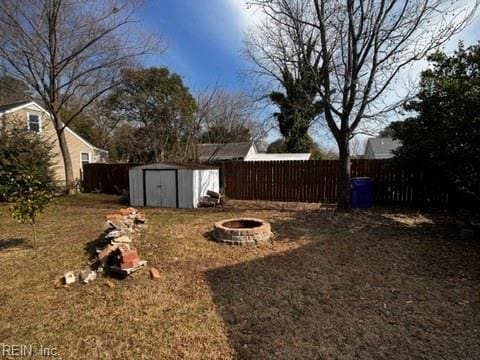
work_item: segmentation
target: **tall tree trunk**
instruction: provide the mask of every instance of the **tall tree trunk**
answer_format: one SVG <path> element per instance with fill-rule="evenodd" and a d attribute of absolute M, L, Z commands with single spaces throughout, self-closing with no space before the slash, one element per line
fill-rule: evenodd
<path fill-rule="evenodd" d="M 347 212 L 351 209 L 350 202 L 350 182 L 351 166 L 350 159 L 349 136 L 349 132 L 340 132 L 337 141 L 339 149 L 339 170 L 338 175 L 337 198 L 337 211 L 343 212 Z"/>
<path fill-rule="evenodd" d="M 161 139 L 160 135 L 158 134 L 157 133 L 153 141 L 154 163 L 158 163 L 162 161 L 162 153 L 161 144 L 159 143 L 159 139 Z"/>
<path fill-rule="evenodd" d="M 58 15 L 61 4 L 59 0 L 48 1 L 46 6 L 48 25 L 48 46 L 50 58 L 48 62 L 49 68 L 49 75 L 48 98 L 50 106 L 50 110 L 52 114 L 63 160 L 65 173 L 65 178 L 66 194 L 71 194 L 75 193 L 75 189 L 73 168 L 67 142 L 65 135 L 65 127 L 59 114 L 60 110 L 59 100 L 61 95 L 58 86 L 60 75 L 57 70 L 58 30 L 57 25 Z"/>
<path fill-rule="evenodd" d="M 66 194 L 72 194 L 76 193 L 73 170 L 73 167 L 70 154 L 67 143 L 64 129 L 58 130 L 58 127 L 56 126 L 60 149 L 62 154 L 63 161 L 65 172 L 65 176 Z"/>

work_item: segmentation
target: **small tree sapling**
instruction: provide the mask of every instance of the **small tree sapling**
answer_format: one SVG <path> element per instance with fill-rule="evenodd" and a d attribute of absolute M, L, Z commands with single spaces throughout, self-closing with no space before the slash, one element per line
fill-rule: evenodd
<path fill-rule="evenodd" d="M 52 189 L 46 184 L 31 174 L 21 174 L 15 179 L 16 189 L 13 195 L 14 203 L 10 208 L 12 217 L 19 221 L 21 223 L 29 223 L 32 225 L 33 235 L 33 245 L 35 249 L 37 246 L 37 235 L 36 222 L 38 216 L 48 204 L 52 197 Z"/>

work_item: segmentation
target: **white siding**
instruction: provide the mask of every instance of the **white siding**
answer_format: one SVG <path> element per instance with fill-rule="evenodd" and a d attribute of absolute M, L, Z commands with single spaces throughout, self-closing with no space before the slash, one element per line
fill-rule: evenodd
<path fill-rule="evenodd" d="M 248 152 L 244 158 L 243 160 L 246 161 L 248 161 L 246 160 L 252 157 L 256 157 L 254 156 L 258 154 L 257 153 L 255 145 L 252 144 Z"/>
<path fill-rule="evenodd" d="M 194 198 L 194 202 L 193 206 L 198 208 L 198 204 L 202 197 L 207 195 L 207 191 L 210 190 L 217 192 L 219 192 L 219 169 L 206 169 L 204 170 L 195 170 L 196 175 L 194 175 L 194 179 L 196 179 L 196 185 L 197 190 Z"/>

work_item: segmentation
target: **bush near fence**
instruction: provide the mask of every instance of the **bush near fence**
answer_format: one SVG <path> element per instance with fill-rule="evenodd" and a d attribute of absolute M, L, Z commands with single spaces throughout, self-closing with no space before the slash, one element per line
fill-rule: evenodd
<path fill-rule="evenodd" d="M 336 202 L 336 193 L 338 180 L 338 160 L 310 160 L 306 161 L 276 161 L 254 162 L 230 161 L 214 164 L 220 167 L 220 182 L 227 196 L 232 199 L 249 200 L 316 202 L 332 203 Z M 371 177 L 374 181 L 375 204 L 394 204 L 420 206 L 437 206 L 444 207 L 456 205 L 456 197 L 454 191 L 448 187 L 441 176 L 425 172 L 421 169 L 407 168 L 398 169 L 393 166 L 391 160 L 356 160 L 352 160 L 351 171 L 352 177 Z M 83 188 L 85 192 L 100 192 L 110 194 L 120 194 L 129 190 L 128 170 L 132 167 L 140 164 L 85 164 L 83 172 Z"/>

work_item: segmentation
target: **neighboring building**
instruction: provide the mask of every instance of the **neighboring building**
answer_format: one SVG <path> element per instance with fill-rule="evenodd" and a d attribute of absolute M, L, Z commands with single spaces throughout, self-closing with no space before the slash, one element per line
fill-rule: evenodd
<path fill-rule="evenodd" d="M 397 148 L 401 146 L 400 142 L 389 137 L 382 137 L 378 138 L 369 138 L 366 145 L 364 159 L 386 159 L 394 157 L 393 151 L 397 149 Z"/>
<path fill-rule="evenodd" d="M 215 144 L 200 144 L 197 146 L 198 160 L 201 162 L 217 161 L 226 160 L 243 160 L 250 155 L 257 152 L 256 147 L 253 143 L 249 142 L 243 142 L 239 143 Z"/>
<path fill-rule="evenodd" d="M 198 161 L 203 162 L 229 160 L 254 161 L 275 161 L 298 160 L 309 160 L 311 153 L 262 153 L 258 152 L 257 148 L 253 142 L 242 142 L 240 143 L 214 144 L 199 144 L 197 148 L 198 154 Z"/>
<path fill-rule="evenodd" d="M 24 101 L 0 106 L 0 125 L 7 130 L 9 126 L 22 127 L 39 134 L 44 140 L 49 141 L 53 144 L 52 155 L 52 160 L 56 179 L 60 182 L 65 181 L 65 172 L 57 135 L 49 112 L 44 109 L 34 101 Z M 65 135 L 72 163 L 74 176 L 75 179 L 80 179 L 83 164 L 105 162 L 108 160 L 108 152 L 94 146 L 88 142 L 69 128 L 65 127 Z"/>

